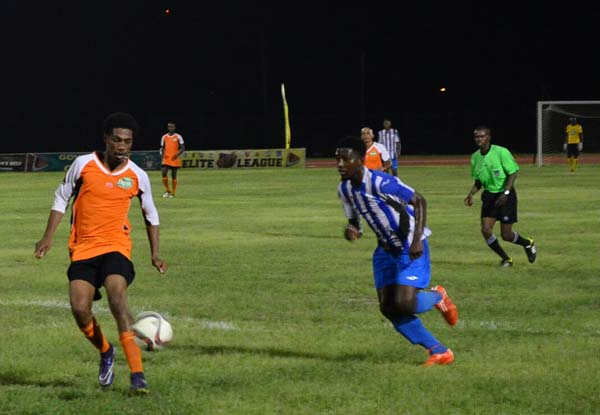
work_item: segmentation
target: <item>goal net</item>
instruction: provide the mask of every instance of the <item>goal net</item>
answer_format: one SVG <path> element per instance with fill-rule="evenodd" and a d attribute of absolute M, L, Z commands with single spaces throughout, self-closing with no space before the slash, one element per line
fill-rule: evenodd
<path fill-rule="evenodd" d="M 584 141 L 584 153 L 600 153 L 600 101 L 537 101 L 537 147 L 536 162 L 538 166 L 558 162 L 565 162 L 566 156 L 563 147 L 565 140 L 565 129 L 571 117 L 575 117 L 578 123 L 582 125 Z"/>

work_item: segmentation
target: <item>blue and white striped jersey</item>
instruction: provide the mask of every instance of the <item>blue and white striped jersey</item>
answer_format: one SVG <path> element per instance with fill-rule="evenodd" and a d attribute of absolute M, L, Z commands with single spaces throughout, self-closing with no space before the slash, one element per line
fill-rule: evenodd
<path fill-rule="evenodd" d="M 398 178 L 382 172 L 370 170 L 364 167 L 363 181 L 360 188 L 353 188 L 349 179 L 341 181 L 338 187 L 338 193 L 343 205 L 347 219 L 364 219 L 375 233 L 379 241 L 399 249 L 408 250 L 413 238 L 415 224 L 414 209 L 410 202 L 415 192 L 413 188 L 406 185 Z M 395 203 L 403 206 L 407 214 L 408 225 L 406 234 L 403 235 L 400 218 L 401 214 L 389 204 Z M 425 239 L 432 233 L 426 226 L 421 239 Z"/>
<path fill-rule="evenodd" d="M 389 130 L 383 129 L 378 132 L 378 142 L 384 145 L 390 154 L 391 158 L 397 158 L 397 148 L 396 144 L 400 142 L 400 138 L 399 133 L 397 129 L 390 128 Z"/>

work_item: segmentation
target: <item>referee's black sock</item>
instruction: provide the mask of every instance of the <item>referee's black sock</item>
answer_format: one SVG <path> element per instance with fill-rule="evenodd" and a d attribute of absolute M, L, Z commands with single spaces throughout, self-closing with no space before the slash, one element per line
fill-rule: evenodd
<path fill-rule="evenodd" d="M 510 258 L 503 249 L 500 245 L 495 235 L 492 235 L 489 239 L 485 240 L 490 248 L 491 249 L 504 260 L 506 260 Z"/>
<path fill-rule="evenodd" d="M 517 232 L 513 232 L 513 238 L 512 242 L 515 244 L 517 244 L 525 247 L 529 245 L 530 245 L 530 240 L 522 237 Z"/>

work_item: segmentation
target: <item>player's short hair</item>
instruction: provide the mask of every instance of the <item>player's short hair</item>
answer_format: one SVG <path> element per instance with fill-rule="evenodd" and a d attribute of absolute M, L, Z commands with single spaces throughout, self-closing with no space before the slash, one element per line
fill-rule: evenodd
<path fill-rule="evenodd" d="M 111 114 L 107 116 L 103 122 L 102 127 L 104 135 L 109 135 L 113 133 L 113 128 L 123 128 L 132 130 L 134 138 L 136 137 L 139 130 L 139 126 L 135 118 L 131 115 L 127 113 L 121 112 L 117 112 Z"/>
<path fill-rule="evenodd" d="M 474 129 L 474 133 L 476 131 L 482 131 L 486 132 L 487 135 L 491 135 L 491 131 L 489 127 L 482 125 L 478 126 Z"/>
<path fill-rule="evenodd" d="M 358 137 L 354 136 L 346 136 L 339 141 L 337 145 L 337 149 L 344 148 L 348 148 L 352 149 L 355 153 L 363 158 L 366 152 L 366 146 L 362 139 Z"/>

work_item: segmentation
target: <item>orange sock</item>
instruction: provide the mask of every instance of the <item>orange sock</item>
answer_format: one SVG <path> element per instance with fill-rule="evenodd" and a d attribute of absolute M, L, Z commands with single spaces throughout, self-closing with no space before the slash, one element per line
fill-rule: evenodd
<path fill-rule="evenodd" d="M 100 327 L 97 323 L 94 317 L 91 322 L 87 325 L 83 327 L 80 327 L 80 329 L 84 334 L 87 339 L 99 350 L 103 353 L 109 350 L 110 345 L 106 338 L 101 331 Z"/>
<path fill-rule="evenodd" d="M 143 372 L 142 357 L 141 350 L 134 340 L 135 336 L 134 331 L 129 331 L 120 333 L 120 341 L 124 351 L 131 373 Z"/>
<path fill-rule="evenodd" d="M 163 176 L 162 181 L 166 190 L 166 192 L 169 192 L 170 194 L 170 187 L 169 189 L 168 178 Z"/>
<path fill-rule="evenodd" d="M 173 190 L 172 194 L 175 195 L 177 184 L 177 179 L 173 179 L 172 182 L 172 186 Z"/>

